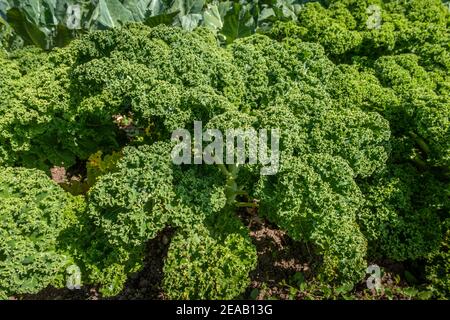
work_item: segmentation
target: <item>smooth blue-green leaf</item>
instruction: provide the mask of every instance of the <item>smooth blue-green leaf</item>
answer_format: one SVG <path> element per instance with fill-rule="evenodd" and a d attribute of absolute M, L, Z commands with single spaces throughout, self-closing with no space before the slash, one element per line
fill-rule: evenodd
<path fill-rule="evenodd" d="M 10 8 L 7 13 L 7 19 L 9 23 L 17 34 L 23 39 L 26 44 L 33 44 L 39 46 L 44 49 L 48 49 L 47 35 L 33 23 L 28 21 L 24 14 L 17 8 Z"/>
<path fill-rule="evenodd" d="M 231 43 L 236 39 L 251 35 L 253 33 L 254 33 L 256 28 L 254 19 L 250 11 L 250 7 L 235 3 L 225 16 L 224 20 L 224 24 L 223 28 L 221 32 L 226 38 L 226 43 Z"/>
<path fill-rule="evenodd" d="M 166 25 L 172 25 L 175 18 L 179 13 L 180 12 L 176 11 L 168 14 L 163 14 L 155 16 L 152 16 L 148 18 L 143 23 L 151 27 L 155 27 L 155 26 L 163 24 Z"/>
<path fill-rule="evenodd" d="M 154 16 L 159 15 L 164 13 L 167 9 L 165 5 L 164 1 L 160 0 L 151 0 L 151 2 L 149 4 L 148 9 L 150 13 L 151 16 Z"/>
<path fill-rule="evenodd" d="M 180 18 L 181 27 L 186 30 L 191 31 L 197 27 L 202 19 L 203 18 L 201 14 L 190 14 L 182 16 Z"/>
<path fill-rule="evenodd" d="M 154 1 L 150 0 L 126 0 L 123 2 L 123 6 L 131 12 L 133 16 L 133 20 L 137 22 L 143 21 L 147 16 L 149 12 L 149 8 L 150 4 Z"/>
<path fill-rule="evenodd" d="M 223 20 L 221 15 L 220 14 L 219 9 L 217 5 L 208 5 L 204 12 L 203 17 L 203 25 L 208 28 L 215 31 L 218 30 L 222 29 L 223 25 Z"/>
<path fill-rule="evenodd" d="M 201 13 L 204 5 L 205 5 L 205 0 L 175 0 L 169 10 L 169 12 L 179 11 L 180 12 L 180 16 L 184 16 L 191 13 Z"/>
<path fill-rule="evenodd" d="M 123 5 L 119 0 L 109 0 L 108 2 L 105 0 L 100 0 L 92 15 L 91 20 L 91 25 L 95 23 L 107 28 L 113 28 L 127 22 L 133 21 L 133 16 L 131 12 L 126 8 Z"/>
<path fill-rule="evenodd" d="M 6 19 L 6 13 L 10 6 L 8 2 L 9 1 L 4 0 L 0 0 L 0 18 Z"/>

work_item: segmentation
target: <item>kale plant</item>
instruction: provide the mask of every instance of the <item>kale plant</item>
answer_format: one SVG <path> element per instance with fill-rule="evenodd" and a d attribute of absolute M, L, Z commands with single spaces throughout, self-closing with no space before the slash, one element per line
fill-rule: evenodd
<path fill-rule="evenodd" d="M 305 243 L 314 259 L 315 278 L 332 285 L 354 285 L 363 279 L 368 262 L 377 259 L 429 261 L 428 275 L 437 296 L 447 295 L 449 282 L 438 275 L 448 276 L 447 249 L 448 189 L 449 144 L 448 25 L 450 13 L 437 1 L 410 1 L 402 6 L 396 1 L 370 2 L 349 0 L 307 4 L 295 13 L 295 21 L 278 23 L 266 34 L 247 34 L 223 47 L 215 31 L 203 27 L 190 31 L 175 27 L 132 24 L 110 30 L 91 32 L 63 48 L 46 53 L 32 47 L 10 53 L 0 52 L 0 159 L 0 163 L 13 178 L 23 171 L 37 174 L 53 188 L 62 204 L 76 199 L 51 184 L 41 172 L 16 167 L 48 169 L 54 166 L 73 168 L 99 154 L 113 154 L 114 162 L 95 173 L 88 167 L 89 190 L 85 196 L 86 204 L 70 221 L 52 229 L 51 245 L 36 252 L 50 252 L 57 262 L 51 276 L 58 275 L 72 260 L 81 268 L 84 283 L 98 284 L 105 296 L 120 293 L 129 275 L 142 269 L 147 243 L 168 228 L 174 231 L 165 260 L 163 286 L 168 298 L 199 299 L 229 299 L 239 297 L 249 285 L 251 273 L 259 261 L 243 217 L 255 212 L 286 232 L 299 246 Z M 203 147 L 195 132 L 195 124 L 201 122 L 204 133 L 211 129 L 269 131 L 267 157 L 278 160 L 273 171 L 267 171 L 268 162 L 253 162 L 249 152 L 241 162 L 208 164 L 189 154 L 187 162 L 175 164 L 172 157 L 178 141 L 171 135 L 181 128 L 195 138 L 184 145 L 194 153 Z M 41 187 L 30 182 L 18 189 L 38 203 Z M 55 282 L 44 274 L 30 292 Z M 15 215 L 15 204 L 1 210 L 6 217 Z M 4 284 L 6 294 L 28 291 Z M 53 212 L 51 207 L 37 205 L 38 210 Z M 9 177 L 2 184 L 9 191 Z M 424 31 L 429 27 L 436 31 L 430 35 Z"/>

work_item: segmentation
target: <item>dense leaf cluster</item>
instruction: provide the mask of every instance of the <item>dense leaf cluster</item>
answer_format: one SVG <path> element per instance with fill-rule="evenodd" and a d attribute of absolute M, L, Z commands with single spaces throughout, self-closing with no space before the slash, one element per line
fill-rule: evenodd
<path fill-rule="evenodd" d="M 12 168 L 1 167 L 2 173 L 0 180 L 0 299 L 13 294 L 36 293 L 49 285 L 60 286 L 65 280 L 64 275 L 67 267 L 74 263 L 73 258 L 62 240 L 64 232 L 73 227 L 77 220 L 77 216 L 84 210 L 84 199 L 76 198 L 68 194 L 42 172 L 34 169 Z"/>
<path fill-rule="evenodd" d="M 132 22 L 141 22 L 149 26 L 163 24 L 180 27 L 190 31 L 200 26 L 208 28 L 218 35 L 223 43 L 231 43 L 236 39 L 250 35 L 260 30 L 267 30 L 276 20 L 296 20 L 296 15 L 302 7 L 302 4 L 311 0 L 265 0 L 261 1 L 233 0 L 102 0 L 83 1 L 78 0 L 0 0 L 0 42 L 6 49 L 12 49 L 26 45 L 33 44 L 47 50 L 56 47 L 62 47 L 66 45 L 72 40 L 89 31 L 110 29 Z"/>
<path fill-rule="evenodd" d="M 24 281 L 33 281 L 33 288 L 23 289 L 15 283 L 0 283 L 4 294 L 36 291 L 54 280 L 68 262 L 75 261 L 82 270 L 84 282 L 99 284 L 104 295 L 118 294 L 129 275 L 141 269 L 147 242 L 168 227 L 174 230 L 165 263 L 163 286 L 169 298 L 237 298 L 248 286 L 250 273 L 257 265 L 257 252 L 239 216 L 249 213 L 240 207 L 258 207 L 258 213 L 288 233 L 297 243 L 304 243 L 319 258 L 315 266 L 318 278 L 332 284 L 354 284 L 363 279 L 368 259 L 385 258 L 398 261 L 429 259 L 428 275 L 438 295 L 446 295 L 448 271 L 446 242 L 442 243 L 450 206 L 448 200 L 449 130 L 448 11 L 436 2 L 411 1 L 401 6 L 397 2 L 369 3 L 352 0 L 309 4 L 295 14 L 297 22 L 279 23 L 266 35 L 254 34 L 222 47 L 214 32 L 203 27 L 190 31 L 164 26 L 153 28 L 137 24 L 106 31 L 92 32 L 64 48 L 45 53 L 30 48 L 7 55 L 0 52 L 0 153 L 0 166 L 48 169 L 53 166 L 70 167 L 88 159 L 88 187 L 85 210 L 80 199 L 66 194 L 37 170 L 7 168 L 5 180 L 0 180 L 0 194 L 24 204 L 38 221 L 42 218 L 48 246 L 34 250 L 50 254 L 55 264 L 50 275 L 36 276 L 20 258 L 4 269 L 11 274 L 24 267 Z M 175 165 L 171 159 L 171 132 L 181 127 L 193 131 L 194 121 L 202 121 L 204 129 L 280 129 L 280 165 L 275 175 L 261 176 L 261 165 Z M 13 203 L 0 209 L 5 218 L 24 213 Z M 67 204 L 70 219 L 54 218 L 56 202 L 59 209 Z M 97 158 L 115 151 L 105 167 L 94 164 Z M 52 189 L 51 201 L 41 203 L 41 191 Z M 14 190 L 22 196 L 11 197 L 12 181 L 24 176 Z M 429 26 L 437 31 L 431 38 L 423 33 Z M 9 255 L 0 245 L 0 264 Z M 13 225 L 19 220 L 1 219 Z M 31 231 L 22 235 L 27 242 Z M 383 22 L 376 19 L 380 10 Z"/>
<path fill-rule="evenodd" d="M 362 230 L 371 245 L 372 254 L 397 260 L 418 259 L 428 256 L 445 257 L 445 249 L 437 250 L 441 240 L 449 228 L 443 221 L 449 217 L 448 190 L 449 186 L 450 118 L 450 10 L 439 0 L 385 1 L 363 1 L 349 0 L 307 4 L 298 15 L 297 23 L 279 23 L 268 33 L 275 39 L 298 39 L 319 43 L 323 46 L 327 55 L 343 70 L 349 71 L 335 93 L 352 103 L 362 102 L 364 110 L 376 110 L 390 122 L 392 153 L 386 169 L 360 184 L 365 197 L 364 209 L 358 212 L 358 217 Z M 449 263 L 440 261 L 440 268 L 430 264 L 431 276 L 438 287 L 448 293 L 448 274 L 443 271 Z M 439 268 L 443 279 L 436 277 Z"/>

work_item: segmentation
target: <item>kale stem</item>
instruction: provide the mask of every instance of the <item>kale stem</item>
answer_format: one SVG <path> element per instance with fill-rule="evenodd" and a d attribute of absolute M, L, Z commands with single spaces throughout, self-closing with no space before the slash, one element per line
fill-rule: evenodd
<path fill-rule="evenodd" d="M 410 134 L 410 135 L 414 140 L 420 148 L 421 150 L 427 154 L 428 154 L 431 152 L 429 147 L 427 143 L 420 137 L 418 135 L 411 131 Z"/>
<path fill-rule="evenodd" d="M 427 166 L 426 162 L 421 159 L 417 158 L 413 158 L 412 160 L 411 158 L 411 161 L 421 168 L 423 169 L 427 168 Z"/>
<path fill-rule="evenodd" d="M 227 178 L 230 177 L 231 177 L 231 173 L 229 172 L 224 164 L 217 164 L 217 165 L 221 171 Z"/>
<path fill-rule="evenodd" d="M 235 202 L 235 206 L 240 207 L 259 208 L 257 207 L 259 207 L 257 203 L 249 202 Z"/>
<path fill-rule="evenodd" d="M 236 190 L 235 195 L 241 195 L 249 197 L 247 196 L 249 196 L 248 192 L 244 191 L 240 190 L 242 191 L 237 191 Z"/>

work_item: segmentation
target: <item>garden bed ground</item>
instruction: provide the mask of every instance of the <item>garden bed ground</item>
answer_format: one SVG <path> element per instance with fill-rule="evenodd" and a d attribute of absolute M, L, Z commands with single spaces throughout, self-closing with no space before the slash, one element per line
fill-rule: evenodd
<path fill-rule="evenodd" d="M 301 299 L 324 298 L 381 299 L 391 298 L 396 299 L 405 299 L 409 298 L 404 289 L 408 287 L 406 281 L 398 280 L 405 271 L 403 264 L 384 262 L 385 273 L 383 277 L 383 286 L 387 287 L 393 295 L 377 294 L 366 289 L 364 281 L 351 291 L 344 295 L 323 292 L 325 288 L 317 286 L 311 280 L 314 273 L 314 268 L 310 263 L 319 257 L 311 255 L 309 248 L 293 242 L 285 233 L 266 221 L 246 212 L 241 212 L 240 217 L 249 227 L 253 241 L 257 248 L 258 256 L 258 266 L 250 275 L 252 281 L 246 291 L 240 298 L 247 299 Z M 148 243 L 147 255 L 143 269 L 139 272 L 130 276 L 123 290 L 119 295 L 106 299 L 119 300 L 164 300 L 166 297 L 161 287 L 163 272 L 164 260 L 166 256 L 173 230 L 166 229 Z M 12 297 L 10 299 L 44 300 L 99 300 L 103 298 L 96 287 L 86 286 L 79 290 L 59 289 L 50 287 L 37 294 Z M 303 291 L 296 288 L 299 272 L 304 276 L 307 284 Z"/>

